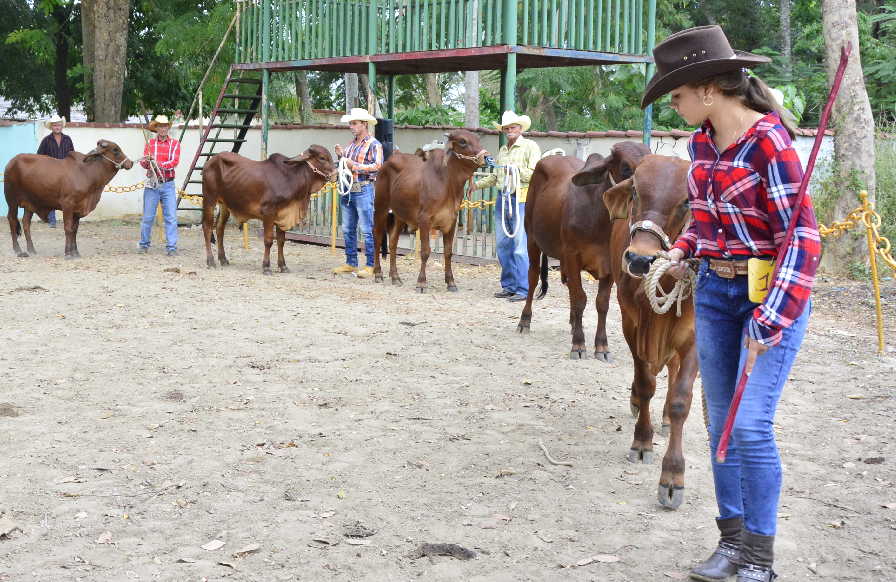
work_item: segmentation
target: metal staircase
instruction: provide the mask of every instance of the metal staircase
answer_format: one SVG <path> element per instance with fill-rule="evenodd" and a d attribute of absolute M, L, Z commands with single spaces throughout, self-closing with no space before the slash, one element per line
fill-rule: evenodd
<path fill-rule="evenodd" d="M 210 157 L 227 150 L 214 151 L 219 144 L 231 144 L 229 151 L 236 153 L 247 140 L 246 136 L 254 118 L 259 112 L 259 108 L 262 98 L 262 81 L 260 77 L 250 76 L 257 71 L 236 71 L 231 68 L 223 85 L 209 119 L 209 123 L 203 131 L 195 154 L 178 195 L 178 210 L 201 210 L 201 207 L 182 207 L 182 201 L 185 196 L 201 197 L 201 173 L 205 163 Z M 232 137 L 222 136 L 223 130 L 233 130 Z"/>

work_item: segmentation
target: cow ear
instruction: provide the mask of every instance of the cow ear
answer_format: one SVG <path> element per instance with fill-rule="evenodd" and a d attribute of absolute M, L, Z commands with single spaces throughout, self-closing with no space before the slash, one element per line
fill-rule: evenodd
<path fill-rule="evenodd" d="M 584 168 L 572 177 L 573 184 L 577 186 L 585 186 L 602 182 L 605 178 L 608 163 L 611 158 L 605 158 L 599 154 L 592 154 L 588 159 Z"/>
<path fill-rule="evenodd" d="M 611 219 L 624 219 L 628 218 L 629 212 L 629 206 L 632 196 L 632 185 L 633 181 L 631 178 L 621 182 L 604 192 L 603 197 L 604 202 L 609 212 Z"/>
<path fill-rule="evenodd" d="M 290 164 L 297 165 L 307 161 L 311 156 L 311 151 L 307 149 L 304 153 L 296 157 L 287 159 L 285 163 Z"/>

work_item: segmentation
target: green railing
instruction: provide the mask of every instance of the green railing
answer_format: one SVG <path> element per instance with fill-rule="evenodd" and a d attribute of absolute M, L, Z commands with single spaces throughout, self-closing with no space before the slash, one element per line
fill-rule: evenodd
<path fill-rule="evenodd" d="M 646 55 L 647 0 L 250 0 L 239 4 L 241 8 L 236 61 L 243 63 L 270 62 L 479 47 L 514 44 L 551 48 Z M 516 11 L 517 19 L 504 18 L 508 11 Z"/>

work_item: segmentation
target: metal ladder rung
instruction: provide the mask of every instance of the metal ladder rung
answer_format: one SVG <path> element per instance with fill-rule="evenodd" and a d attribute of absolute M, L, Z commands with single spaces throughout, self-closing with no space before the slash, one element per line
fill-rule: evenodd
<path fill-rule="evenodd" d="M 226 93 L 221 96 L 224 98 L 250 99 L 257 99 L 260 97 L 256 94 L 236 94 Z"/>
<path fill-rule="evenodd" d="M 208 157 L 216 155 L 223 152 L 204 152 L 199 154 L 200 157 Z"/>
<path fill-rule="evenodd" d="M 257 113 L 256 109 L 219 109 L 214 113 L 218 114 L 223 113 L 242 113 L 246 114 L 251 113 Z"/>
<path fill-rule="evenodd" d="M 261 84 L 261 80 L 253 78 L 232 78 L 228 81 L 231 83 L 242 83 L 257 84 Z"/>
<path fill-rule="evenodd" d="M 201 184 L 204 182 L 201 180 L 190 180 L 186 183 L 191 184 Z"/>
<path fill-rule="evenodd" d="M 250 128 L 252 125 L 232 124 L 210 124 L 209 127 L 215 129 L 213 128 L 232 129 L 237 129 Z"/>
<path fill-rule="evenodd" d="M 204 141 L 208 142 L 212 142 L 219 143 L 217 142 L 226 143 L 242 143 L 247 141 L 246 139 L 226 138 L 208 138 Z"/>

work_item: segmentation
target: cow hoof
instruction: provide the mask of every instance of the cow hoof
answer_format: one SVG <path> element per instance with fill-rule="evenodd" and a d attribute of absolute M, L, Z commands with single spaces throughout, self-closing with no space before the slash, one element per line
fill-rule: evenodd
<path fill-rule="evenodd" d="M 27 249 L 27 252 L 31 254 L 31 255 L 35 255 L 37 254 L 35 248 L 33 247 L 31 247 Z"/>
<path fill-rule="evenodd" d="M 402 280 L 399 278 L 396 278 L 392 279 L 392 285 L 397 286 L 402 286 L 403 284 Z"/>
<path fill-rule="evenodd" d="M 207 268 L 210 269 L 215 269 L 217 268 L 217 264 L 215 262 L 211 261 L 207 261 Z"/>
<path fill-rule="evenodd" d="M 422 286 L 417 286 L 416 289 L 417 292 L 422 294 L 425 293 L 426 289 L 426 287 Z"/>
<path fill-rule="evenodd" d="M 587 352 L 583 349 L 572 349 L 570 352 L 570 359 L 574 360 L 587 359 Z"/>
<path fill-rule="evenodd" d="M 219 260 L 220 264 L 222 267 L 227 266 L 230 264 L 228 259 L 224 258 L 220 258 Z"/>
<path fill-rule="evenodd" d="M 79 258 L 79 255 L 72 254 L 68 254 L 64 256 L 65 261 L 66 260 L 73 260 Z"/>
<path fill-rule="evenodd" d="M 680 507 L 684 499 L 684 486 L 675 486 L 665 485 L 661 483 L 658 486 L 657 494 L 659 503 L 664 507 L 674 510 Z"/>
<path fill-rule="evenodd" d="M 627 455 L 627 460 L 632 463 L 652 464 L 653 462 L 654 454 L 652 450 L 647 450 L 632 448 Z"/>
<path fill-rule="evenodd" d="M 284 266 L 279 268 L 280 273 L 289 273 L 290 271 L 290 269 L 286 266 Z"/>
<path fill-rule="evenodd" d="M 526 334 L 530 333 L 530 326 L 527 324 L 519 323 L 517 329 L 518 333 L 522 334 Z"/>
<path fill-rule="evenodd" d="M 271 269 L 267 268 L 269 269 L 263 269 L 263 275 L 271 276 L 272 274 L 272 273 Z"/>
<path fill-rule="evenodd" d="M 640 408 L 636 405 L 634 404 L 630 404 L 630 410 L 632 417 L 636 418 L 638 417 L 640 412 Z"/>
<path fill-rule="evenodd" d="M 20 251 L 17 255 L 20 258 L 25 258 L 29 257 L 29 254 L 25 252 Z"/>
<path fill-rule="evenodd" d="M 382 275 L 375 275 L 375 277 L 374 279 L 376 283 L 382 283 L 383 281 L 384 280 Z"/>
<path fill-rule="evenodd" d="M 451 284 L 447 286 L 447 290 L 450 292 L 458 292 L 458 288 L 456 285 L 452 284 Z"/>
<path fill-rule="evenodd" d="M 599 351 L 595 350 L 594 355 L 594 359 L 607 363 L 611 363 L 612 359 L 609 352 L 605 351 Z"/>

